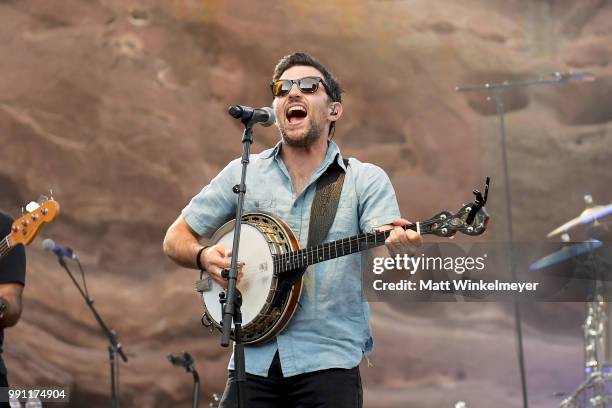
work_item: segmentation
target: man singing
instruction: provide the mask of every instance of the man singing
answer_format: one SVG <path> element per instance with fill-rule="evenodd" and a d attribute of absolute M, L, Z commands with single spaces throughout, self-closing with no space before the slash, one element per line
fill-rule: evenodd
<path fill-rule="evenodd" d="M 281 140 L 275 147 L 251 156 L 246 184 L 245 211 L 265 211 L 283 219 L 291 228 L 304 247 L 307 241 L 311 207 L 315 194 L 317 179 L 332 165 L 339 165 L 345 177 L 334 221 L 324 242 L 378 229 L 394 229 L 387 241 L 396 245 L 421 245 L 422 237 L 414 231 L 401 229 L 409 222 L 401 218 L 394 190 L 385 172 L 376 166 L 351 158 L 346 165 L 336 144 L 331 140 L 336 122 L 342 115 L 341 88 L 335 77 L 317 60 L 305 53 L 295 53 L 281 58 L 274 71 L 271 86 L 274 110 Z M 362 295 L 360 254 L 354 254 L 318 264 L 308 269 L 304 276 L 304 288 L 297 311 L 286 329 L 266 343 L 245 347 L 247 380 L 246 387 L 249 408 L 361 407 L 363 398 L 359 367 L 363 354 L 372 351 L 372 341 L 369 322 L 370 310 Z M 237 159 L 228 164 L 185 208 L 168 230 L 164 242 L 164 252 L 178 264 L 190 268 L 201 266 L 219 284 L 227 287 L 227 281 L 220 275 L 222 270 L 230 267 L 229 249 L 218 244 L 202 249 L 200 238 L 211 236 L 217 228 L 235 216 L 237 198 L 231 188 L 240 182 L 241 162 Z M 237 399 L 232 357 L 228 381 L 220 407 L 235 407 Z"/>

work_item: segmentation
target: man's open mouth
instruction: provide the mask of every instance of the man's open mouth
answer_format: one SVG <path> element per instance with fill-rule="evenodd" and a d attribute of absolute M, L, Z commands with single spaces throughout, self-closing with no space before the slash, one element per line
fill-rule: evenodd
<path fill-rule="evenodd" d="M 305 107 L 301 105 L 293 105 L 286 110 L 286 114 L 287 122 L 292 125 L 296 125 L 302 122 L 306 117 L 308 113 Z"/>

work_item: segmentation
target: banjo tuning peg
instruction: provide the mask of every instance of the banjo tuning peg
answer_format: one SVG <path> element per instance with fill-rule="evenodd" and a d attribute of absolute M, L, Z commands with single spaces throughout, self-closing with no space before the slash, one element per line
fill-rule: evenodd
<path fill-rule="evenodd" d="M 490 177 L 488 176 L 487 175 L 485 185 L 485 189 L 483 201 L 483 205 L 487 202 L 489 189 L 490 183 Z"/>
<path fill-rule="evenodd" d="M 487 201 L 488 193 L 490 182 L 490 177 L 487 177 L 485 183 L 485 191 L 484 195 L 478 190 L 474 190 L 473 193 L 475 196 L 475 200 L 466 220 L 466 225 L 471 225 L 474 220 L 476 215 L 481 208 L 485 205 Z"/>

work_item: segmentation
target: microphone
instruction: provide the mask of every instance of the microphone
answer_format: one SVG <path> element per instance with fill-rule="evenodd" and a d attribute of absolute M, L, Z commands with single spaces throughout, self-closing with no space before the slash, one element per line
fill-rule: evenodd
<path fill-rule="evenodd" d="M 60 246 L 55 244 L 55 243 L 52 239 L 46 238 L 48 239 L 43 240 L 42 245 L 43 250 L 55 253 L 58 257 L 63 258 L 61 257 L 66 257 L 73 260 L 77 260 L 78 259 L 71 248 L 64 248 Z"/>
<path fill-rule="evenodd" d="M 258 123 L 265 127 L 271 126 L 275 121 L 275 116 L 274 112 L 270 107 L 254 108 L 246 106 L 236 105 L 229 106 L 228 112 L 231 116 L 244 122 L 247 122 L 247 126 L 251 126 Z"/>
<path fill-rule="evenodd" d="M 183 367 L 186 369 L 193 365 L 194 361 L 193 357 L 187 352 L 183 351 L 182 353 L 178 354 L 168 354 L 167 357 L 171 364 L 178 367 Z"/>
<path fill-rule="evenodd" d="M 546 76 L 551 76 L 561 81 L 574 81 L 572 80 L 581 81 L 594 81 L 595 79 L 594 75 L 588 72 L 574 71 L 567 72 L 556 72 L 550 73 Z"/>

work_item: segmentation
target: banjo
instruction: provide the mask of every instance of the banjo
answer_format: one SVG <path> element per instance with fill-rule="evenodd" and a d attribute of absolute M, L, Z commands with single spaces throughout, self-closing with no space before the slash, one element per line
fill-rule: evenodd
<path fill-rule="evenodd" d="M 242 322 L 241 337 L 243 344 L 257 344 L 272 339 L 286 327 L 296 311 L 302 291 L 302 275 L 307 267 L 311 265 L 384 245 L 392 230 L 364 233 L 306 248 L 301 248 L 298 239 L 288 225 L 279 218 L 265 212 L 251 212 L 243 215 L 242 220 L 239 258 L 247 261 L 242 270 L 242 277 L 236 285 L 242 296 Z M 486 229 L 489 217 L 484 207 L 488 190 L 488 178 L 484 198 L 479 191 L 474 191 L 476 198 L 474 203 L 465 205 L 455 213 L 444 211 L 427 220 L 405 226 L 402 228 L 443 237 L 452 237 L 457 231 L 472 236 L 481 235 Z M 202 294 L 203 308 L 202 324 L 212 330 L 222 328 L 222 310 L 219 300 L 224 294 L 224 288 L 203 272 L 203 276 L 196 284 L 196 290 Z M 235 219 L 221 226 L 213 235 L 212 242 L 232 248 Z"/>

